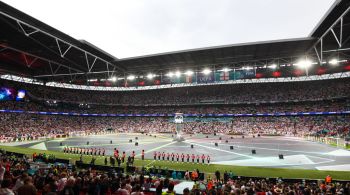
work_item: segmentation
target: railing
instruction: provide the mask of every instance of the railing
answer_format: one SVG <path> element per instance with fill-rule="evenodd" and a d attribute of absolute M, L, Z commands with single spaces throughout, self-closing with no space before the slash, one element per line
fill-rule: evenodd
<path fill-rule="evenodd" d="M 296 112 L 274 113 L 267 113 L 245 114 L 183 114 L 184 117 L 269 117 L 292 116 L 311 116 L 334 115 L 345 115 L 350 114 L 350 111 L 337 111 L 333 112 Z M 28 114 L 51 115 L 57 115 L 72 116 L 105 117 L 173 117 L 176 115 L 174 114 L 106 114 L 84 113 L 62 112 L 53 112 L 35 111 L 13 110 L 0 110 L 1 113 L 23 113 Z"/>
<path fill-rule="evenodd" d="M 333 146 L 339 148 L 348 148 L 350 144 L 345 141 L 345 138 L 337 137 L 329 137 L 313 136 L 307 135 L 309 136 L 305 136 L 305 139 L 309 141 L 317 142 Z"/>

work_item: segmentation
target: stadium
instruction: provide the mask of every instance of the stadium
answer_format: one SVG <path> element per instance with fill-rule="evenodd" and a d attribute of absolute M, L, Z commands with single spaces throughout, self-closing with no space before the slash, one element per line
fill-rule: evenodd
<path fill-rule="evenodd" d="M 119 59 L 86 41 L 76 39 L 4 2 L 0 2 L 0 122 L 0 160 L 0 191 L 7 190 L 20 194 L 263 194 L 350 194 L 350 3 L 346 0 L 336 0 L 307 37 L 216 46 L 123 58 Z"/>

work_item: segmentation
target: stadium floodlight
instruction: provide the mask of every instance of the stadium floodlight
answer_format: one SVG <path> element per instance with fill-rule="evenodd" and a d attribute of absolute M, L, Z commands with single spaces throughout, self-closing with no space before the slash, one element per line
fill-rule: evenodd
<path fill-rule="evenodd" d="M 211 70 L 207 68 L 206 68 L 201 72 L 206 75 L 210 74 Z"/>
<path fill-rule="evenodd" d="M 255 68 L 248 66 L 247 66 L 246 67 L 242 67 L 243 70 L 251 70 Z"/>
<path fill-rule="evenodd" d="M 334 65 L 338 65 L 339 63 L 340 62 L 336 59 L 333 59 L 329 61 L 329 64 Z"/>
<path fill-rule="evenodd" d="M 227 68 L 226 67 L 221 70 L 218 71 L 224 72 L 228 72 L 232 70 L 233 69 Z"/>
<path fill-rule="evenodd" d="M 134 75 L 130 75 L 126 78 L 129 80 L 134 80 L 136 77 Z"/>
<path fill-rule="evenodd" d="M 194 75 L 193 74 L 195 73 L 193 71 L 189 70 L 184 73 L 188 76 Z"/>
<path fill-rule="evenodd" d="M 150 73 L 147 75 L 148 80 L 149 79 L 152 79 L 156 76 L 154 74 Z"/>
<path fill-rule="evenodd" d="M 116 82 L 117 81 L 117 77 L 115 76 L 114 75 L 111 79 L 112 82 Z"/>
<path fill-rule="evenodd" d="M 272 64 L 267 67 L 271 69 L 276 69 L 277 67 L 277 65 L 276 64 Z"/>
<path fill-rule="evenodd" d="M 175 74 L 176 77 L 180 77 L 181 76 L 181 72 L 180 71 L 176 71 Z"/>
<path fill-rule="evenodd" d="M 175 76 L 174 75 L 174 73 L 172 72 L 170 72 L 166 74 L 166 76 L 171 77 Z"/>
<path fill-rule="evenodd" d="M 296 64 L 295 65 L 297 66 L 304 69 L 307 69 L 311 67 L 313 63 L 309 60 L 301 60 Z"/>

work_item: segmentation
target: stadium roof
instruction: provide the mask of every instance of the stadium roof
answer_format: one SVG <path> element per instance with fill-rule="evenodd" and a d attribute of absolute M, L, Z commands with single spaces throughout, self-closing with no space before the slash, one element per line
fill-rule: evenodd
<path fill-rule="evenodd" d="M 242 67 L 243 65 L 254 61 L 259 64 L 259 61 L 265 64 L 279 58 L 284 58 L 299 57 L 305 54 L 306 49 L 311 47 L 314 42 L 315 44 L 315 39 L 307 37 L 308 38 L 301 38 L 281 40 L 268 41 L 238 44 L 219 46 L 194 49 L 150 55 L 128 58 L 121 59 L 115 62 L 124 67 L 128 67 L 128 71 L 137 71 L 145 68 L 153 71 L 160 70 L 178 69 L 197 68 L 202 66 L 223 65 L 231 64 L 237 68 Z"/>
<path fill-rule="evenodd" d="M 120 59 L 115 57 L 87 42 L 82 40 L 77 40 L 52 27 L 51 27 L 0 1 L 0 24 L 2 28 L 0 32 L 0 72 L 38 78 L 50 81 L 66 81 L 74 79 L 103 78 L 109 78 L 113 76 L 124 76 L 132 73 L 137 74 L 151 72 L 158 73 L 176 69 L 185 70 L 189 68 L 193 70 L 198 70 L 203 67 L 210 67 L 219 68 L 227 65 L 234 68 L 238 68 L 248 64 L 258 66 L 273 63 L 293 63 L 299 58 L 307 54 L 315 60 L 316 56 L 312 49 L 319 41 L 319 40 L 342 15 L 342 25 L 339 21 L 334 27 L 333 34 L 339 34 L 340 26 L 344 26 L 342 33 L 342 52 L 347 52 L 348 41 L 350 32 L 350 22 L 347 12 L 349 8 L 348 0 L 336 1 L 324 17 L 312 32 L 309 37 L 292 39 L 237 44 L 195 49 Z M 337 46 L 333 36 L 324 36 L 323 45 L 325 51 L 324 56 L 336 54 L 326 52 Z"/>
<path fill-rule="evenodd" d="M 349 8 L 350 4 L 350 2 L 346 0 L 336 0 L 323 17 L 311 32 L 309 36 L 310 37 L 320 37 L 341 15 L 345 13 L 345 11 Z"/>

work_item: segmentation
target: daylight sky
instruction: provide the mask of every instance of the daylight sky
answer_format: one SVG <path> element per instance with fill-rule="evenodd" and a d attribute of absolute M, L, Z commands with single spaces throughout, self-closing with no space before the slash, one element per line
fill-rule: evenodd
<path fill-rule="evenodd" d="M 239 43 L 302 37 L 308 36 L 313 29 L 332 5 L 335 0 L 123 0 L 2 0 L 6 3 L 77 39 L 84 39 L 118 58 L 123 58 L 181 50 Z"/>

